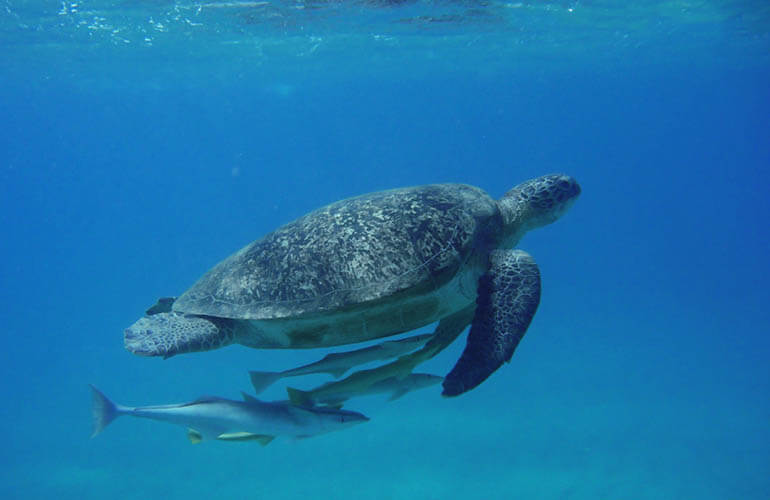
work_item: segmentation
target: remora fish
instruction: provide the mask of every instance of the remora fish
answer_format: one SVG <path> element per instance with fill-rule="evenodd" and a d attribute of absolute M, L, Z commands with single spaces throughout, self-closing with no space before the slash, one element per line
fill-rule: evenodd
<path fill-rule="evenodd" d="M 329 373 L 337 379 L 352 367 L 374 361 L 384 360 L 400 356 L 416 349 L 426 343 L 433 334 L 423 334 L 397 340 L 388 341 L 372 346 L 352 351 L 329 354 L 320 360 L 312 363 L 295 368 L 277 372 L 250 371 L 251 382 L 257 394 L 259 393 L 281 378 L 318 373 Z"/>
<path fill-rule="evenodd" d="M 364 393 L 372 386 L 384 380 L 394 378 L 401 380 L 409 376 L 416 366 L 433 357 L 445 348 L 463 331 L 473 315 L 476 306 L 472 305 L 440 321 L 430 339 L 422 348 L 412 353 L 403 355 L 390 363 L 370 369 L 356 371 L 344 379 L 324 384 L 310 391 L 300 391 L 290 388 L 286 388 L 292 403 L 303 406 L 312 406 L 317 402 L 339 394 L 359 394 Z"/>
<path fill-rule="evenodd" d="M 409 392 L 429 387 L 442 381 L 443 377 L 431 374 L 413 373 L 403 378 L 391 377 L 374 383 L 366 387 L 355 388 L 349 387 L 346 392 L 336 392 L 323 390 L 329 386 L 322 386 L 312 391 L 303 391 L 287 387 L 290 399 L 295 404 L 300 401 L 304 404 L 321 404 L 333 407 L 340 407 L 348 398 L 385 393 L 390 393 L 390 401 L 397 399 Z"/>
<path fill-rule="evenodd" d="M 349 427 L 370 420 L 358 412 L 326 408 L 305 408 L 296 406 L 288 402 L 264 402 L 243 393 L 244 401 L 237 401 L 216 397 L 203 397 L 188 403 L 138 407 L 129 407 L 115 404 L 96 388 L 92 386 L 94 427 L 92 437 L 98 434 L 117 417 L 125 415 L 163 421 L 188 427 L 190 440 L 195 443 L 203 439 L 242 440 L 254 439 L 265 445 L 277 436 L 308 437 Z"/>

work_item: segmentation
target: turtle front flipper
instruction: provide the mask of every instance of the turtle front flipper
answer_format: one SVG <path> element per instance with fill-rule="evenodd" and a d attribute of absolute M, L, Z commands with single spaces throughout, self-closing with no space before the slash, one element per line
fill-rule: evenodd
<path fill-rule="evenodd" d="M 190 316 L 174 312 L 159 312 L 140 319 L 124 331 L 124 344 L 126 349 L 135 354 L 143 356 L 161 356 L 167 358 L 180 353 L 204 351 L 218 348 L 231 343 L 233 339 L 233 329 L 229 320 Z"/>
<path fill-rule="evenodd" d="M 456 396 L 476 387 L 492 374 L 504 362 L 509 362 L 517 345 L 525 333 L 538 307 L 540 298 L 540 278 L 538 268 L 533 258 L 522 250 L 496 250 L 490 253 L 490 270 L 480 278 L 477 299 L 477 307 L 468 336 L 466 348 L 455 366 L 445 378 L 443 385 L 443 396 Z"/>

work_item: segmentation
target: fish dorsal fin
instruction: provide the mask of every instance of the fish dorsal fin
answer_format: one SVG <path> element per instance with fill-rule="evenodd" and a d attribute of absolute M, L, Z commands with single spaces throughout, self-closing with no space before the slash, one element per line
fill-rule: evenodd
<path fill-rule="evenodd" d="M 259 400 L 253 396 L 242 391 L 241 393 L 244 401 L 250 403 L 260 402 L 259 401 Z"/>
<path fill-rule="evenodd" d="M 192 444 L 199 444 L 202 440 L 203 439 L 201 433 L 194 429 L 190 428 L 188 428 L 187 435 L 188 438 Z"/>

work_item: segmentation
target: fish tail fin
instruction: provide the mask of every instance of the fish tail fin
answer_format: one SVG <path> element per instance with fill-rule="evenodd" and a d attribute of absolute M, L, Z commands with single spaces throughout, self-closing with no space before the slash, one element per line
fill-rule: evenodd
<path fill-rule="evenodd" d="M 257 395 L 282 377 L 282 373 L 278 372 L 250 371 L 249 373 L 252 384 Z"/>
<path fill-rule="evenodd" d="M 105 427 L 121 414 L 120 408 L 95 387 L 90 385 L 92 393 L 92 404 L 93 426 L 92 438 L 99 434 Z"/>
<path fill-rule="evenodd" d="M 312 407 L 315 403 L 313 399 L 313 395 L 312 391 L 304 391 L 294 388 L 288 387 L 286 388 L 289 399 L 292 404 L 297 406 Z"/>

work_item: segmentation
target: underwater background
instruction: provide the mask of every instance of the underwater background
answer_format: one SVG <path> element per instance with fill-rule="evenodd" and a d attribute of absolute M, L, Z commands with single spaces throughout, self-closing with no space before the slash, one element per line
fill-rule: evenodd
<path fill-rule="evenodd" d="M 0 0 L 0 315 L 2 319 L 0 497 L 9 499 L 295 498 L 416 499 L 491 498 L 604 499 L 770 499 L 770 195 L 770 5 L 763 1 L 696 0 L 507 2 L 491 0 L 194 2 L 186 0 Z M 236 346 L 163 360 L 137 357 L 124 350 L 122 332 L 161 296 L 178 295 L 216 262 L 265 233 L 321 205 L 365 192 L 424 183 L 461 182 L 480 186 L 496 198 L 524 179 L 560 171 L 578 178 L 583 195 L 561 221 L 528 234 L 520 244 L 540 265 L 543 287 L 540 309 L 512 359 L 476 389 L 458 398 L 441 398 L 438 385 L 392 402 L 373 396 L 348 402 L 372 421 L 346 430 L 303 440 L 277 440 L 272 444 L 209 442 L 191 446 L 182 427 L 123 417 L 92 440 L 89 382 L 123 405 L 180 403 L 208 393 L 236 399 L 250 388 L 247 370 L 281 370 L 318 359 L 330 350 L 294 351 L 257 350 Z M 464 346 L 463 338 L 418 370 L 446 375 Z M 259 397 L 282 400 L 286 384 L 309 389 L 327 377 L 282 380 Z"/>

